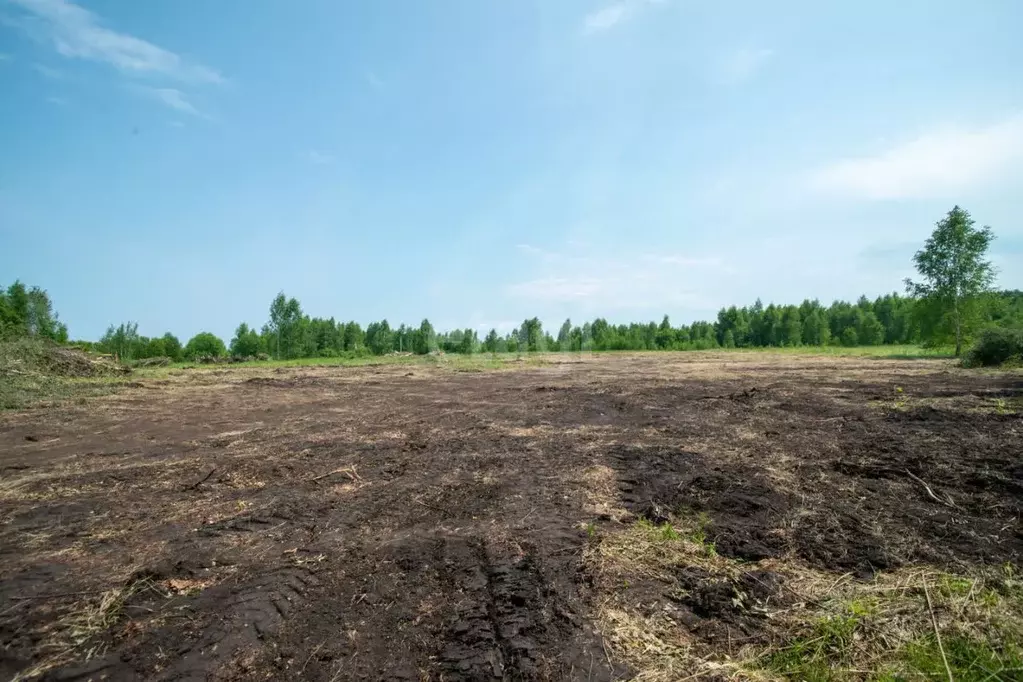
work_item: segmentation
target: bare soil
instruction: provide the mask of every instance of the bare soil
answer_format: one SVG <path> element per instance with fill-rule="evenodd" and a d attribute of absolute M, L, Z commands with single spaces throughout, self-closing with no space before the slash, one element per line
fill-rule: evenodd
<path fill-rule="evenodd" d="M 723 628 L 752 633 L 751 604 L 763 599 L 786 600 L 777 575 L 763 567 L 781 559 L 859 579 L 902 566 L 923 564 L 960 570 L 1018 561 L 1023 553 L 1023 375 L 960 371 L 944 361 L 829 358 L 760 354 L 662 354 L 557 356 L 540 366 L 472 372 L 439 365 L 193 370 L 142 376 L 130 389 L 80 405 L 0 413 L 0 675 L 63 680 L 349 680 L 610 680 L 637 674 L 609 652 L 593 614 L 604 595 L 583 557 L 595 529 L 613 529 L 641 518 L 656 522 L 686 514 L 701 518 L 718 554 L 750 563 L 747 571 L 726 585 L 694 567 L 678 566 L 680 626 L 711 642 Z M 737 585 L 750 604 L 736 603 Z"/>

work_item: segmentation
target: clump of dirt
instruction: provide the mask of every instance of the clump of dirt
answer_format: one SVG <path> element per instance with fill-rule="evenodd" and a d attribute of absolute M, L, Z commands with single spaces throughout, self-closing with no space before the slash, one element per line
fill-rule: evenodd
<path fill-rule="evenodd" d="M 685 625 L 689 631 L 706 641 L 715 641 L 722 638 L 742 636 L 747 643 L 758 638 L 768 630 L 768 620 L 770 612 L 791 604 L 794 600 L 792 595 L 781 590 L 785 577 L 778 573 L 762 569 L 755 569 L 743 572 L 736 577 L 720 576 L 698 566 L 683 565 L 675 573 L 677 593 L 674 599 L 682 608 L 672 616 Z"/>
<path fill-rule="evenodd" d="M 619 486 L 626 509 L 656 523 L 663 523 L 681 511 L 707 514 L 709 535 L 722 555 L 753 561 L 782 555 L 788 549 L 785 539 L 778 531 L 782 519 L 792 506 L 790 496 L 773 486 L 754 468 L 742 466 L 726 469 L 697 453 L 664 448 L 647 448 L 636 446 L 616 446 L 608 455 L 622 474 L 619 478 Z"/>

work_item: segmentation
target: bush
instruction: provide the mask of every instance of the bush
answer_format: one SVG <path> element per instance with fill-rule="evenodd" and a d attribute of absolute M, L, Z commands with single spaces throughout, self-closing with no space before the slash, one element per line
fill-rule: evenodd
<path fill-rule="evenodd" d="M 184 356 L 193 360 L 197 360 L 201 357 L 219 358 L 227 355 L 227 350 L 223 341 L 211 333 L 207 332 L 201 332 L 188 341 L 183 352 Z"/>
<path fill-rule="evenodd" d="M 984 330 L 975 344 L 968 352 L 963 361 L 965 367 L 996 366 L 1012 361 L 1020 362 L 1023 357 L 1023 329 L 1003 328 L 995 327 Z"/>

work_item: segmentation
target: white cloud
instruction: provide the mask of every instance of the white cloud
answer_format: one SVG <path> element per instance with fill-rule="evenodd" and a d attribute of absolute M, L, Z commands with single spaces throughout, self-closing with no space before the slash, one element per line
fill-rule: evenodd
<path fill-rule="evenodd" d="M 177 128 L 181 128 L 185 127 L 185 125 L 182 121 L 173 120 L 168 122 L 169 126 Z"/>
<path fill-rule="evenodd" d="M 740 83 L 746 81 L 758 72 L 775 53 L 772 49 L 763 48 L 757 49 L 743 48 L 734 52 L 725 59 L 721 65 L 721 78 L 728 83 Z"/>
<path fill-rule="evenodd" d="M 518 328 L 519 322 L 511 320 L 498 320 L 496 321 L 485 321 L 475 323 L 474 327 L 481 337 L 487 333 L 492 329 L 496 330 L 500 334 L 506 334 Z"/>
<path fill-rule="evenodd" d="M 33 64 L 33 69 L 45 77 L 56 80 L 62 79 L 64 75 L 63 72 L 57 69 L 40 64 Z"/>
<path fill-rule="evenodd" d="M 0 53 L 0 62 L 2 62 L 9 61 L 13 59 L 11 55 L 3 53 Z"/>
<path fill-rule="evenodd" d="M 627 19 L 644 6 L 663 3 L 667 0 L 620 0 L 588 14 L 584 19 L 582 28 L 583 34 L 594 34 L 608 30 Z"/>
<path fill-rule="evenodd" d="M 67 100 L 63 98 L 55 96 L 49 96 L 46 100 L 47 102 L 56 106 L 62 106 L 60 107 L 66 106 Z"/>
<path fill-rule="evenodd" d="M 332 154 L 316 149 L 307 151 L 306 157 L 309 162 L 318 165 L 328 165 L 334 163 L 336 159 Z"/>
<path fill-rule="evenodd" d="M 625 2 L 620 2 L 601 9 L 590 14 L 585 17 L 583 25 L 584 32 L 589 33 L 593 33 L 603 31 L 612 27 L 621 21 L 629 11 L 629 4 Z"/>
<path fill-rule="evenodd" d="M 656 263 L 692 267 L 700 267 L 725 269 L 726 267 L 722 260 L 716 257 L 693 257 L 681 255 L 650 255 L 643 258 Z"/>
<path fill-rule="evenodd" d="M 181 91 L 172 88 L 138 87 L 136 90 L 146 96 L 156 100 L 175 110 L 195 116 L 202 116 L 201 112 L 198 111 Z"/>
<path fill-rule="evenodd" d="M 131 35 L 106 28 L 95 14 L 67 0 L 8 0 L 30 14 L 27 18 L 14 22 L 35 37 L 51 42 L 62 56 L 106 63 L 125 73 L 136 75 L 159 75 L 186 82 L 220 83 L 224 80 L 220 73 L 206 66 L 189 61 L 173 52 Z"/>
<path fill-rule="evenodd" d="M 931 131 L 872 156 L 843 159 L 819 169 L 809 176 L 809 186 L 818 191 L 874 200 L 912 198 L 941 197 L 968 189 L 1003 175 L 1011 177 L 1007 170 L 1023 160 L 1023 114 L 988 126 L 970 129 L 948 126 Z"/>
<path fill-rule="evenodd" d="M 711 309 L 719 306 L 697 292 L 704 289 L 709 274 L 730 272 L 730 268 L 720 258 L 679 255 L 663 255 L 643 254 L 637 256 L 595 257 L 577 253 L 560 253 L 520 244 L 519 249 L 542 264 L 538 276 L 507 286 L 506 293 L 512 297 L 549 303 L 573 304 L 583 309 L 656 310 L 682 306 L 690 308 Z"/>

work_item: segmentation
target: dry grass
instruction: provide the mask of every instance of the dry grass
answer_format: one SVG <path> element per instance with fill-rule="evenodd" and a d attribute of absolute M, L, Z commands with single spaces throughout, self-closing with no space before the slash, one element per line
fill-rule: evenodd
<path fill-rule="evenodd" d="M 918 680 L 936 679 L 1001 681 L 1023 679 L 1023 582 L 1013 565 L 958 575 L 927 567 L 906 568 L 879 574 L 870 582 L 811 568 L 791 560 L 767 560 L 748 564 L 719 556 L 703 537 L 700 520 L 690 518 L 658 526 L 645 521 L 609 528 L 609 533 L 593 530 L 585 561 L 601 597 L 595 616 L 612 658 L 628 665 L 638 680 L 661 681 L 711 677 L 747 680 Z M 712 582 L 733 584 L 732 604 L 738 617 L 750 616 L 760 630 L 745 638 L 739 629 L 724 642 L 704 637 L 679 617 L 687 594 L 677 575 L 687 569 L 698 569 Z M 754 601 L 741 592 L 739 577 L 759 568 L 783 578 L 777 600 Z"/>
<path fill-rule="evenodd" d="M 149 591 L 162 597 L 168 596 L 165 586 L 146 578 L 129 581 L 123 586 L 100 592 L 94 597 L 85 596 L 82 600 L 72 602 L 61 618 L 54 623 L 47 633 L 47 644 L 45 653 L 36 664 L 18 673 L 10 682 L 19 682 L 40 677 L 48 671 L 74 661 L 85 662 L 106 654 L 107 643 L 102 636 L 128 617 L 126 606 L 132 597 Z"/>

